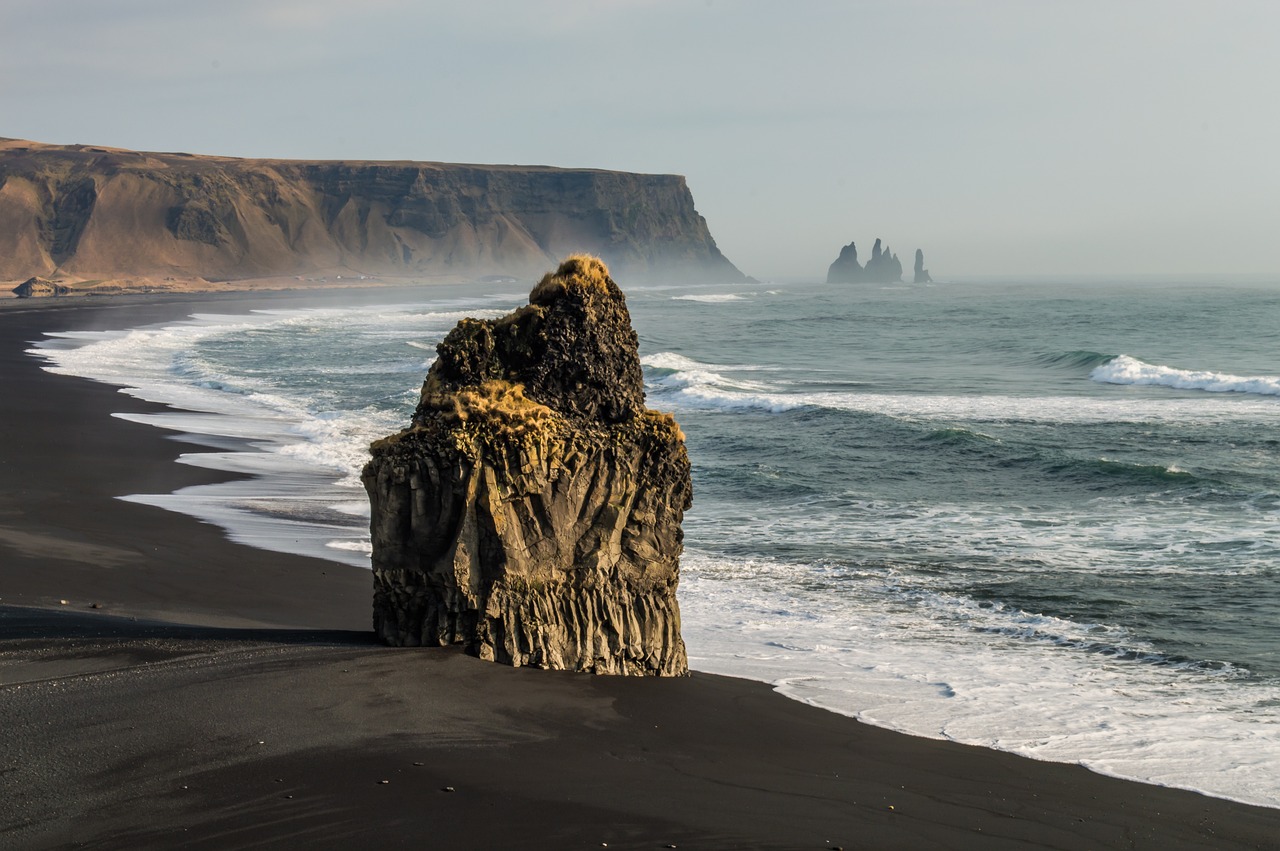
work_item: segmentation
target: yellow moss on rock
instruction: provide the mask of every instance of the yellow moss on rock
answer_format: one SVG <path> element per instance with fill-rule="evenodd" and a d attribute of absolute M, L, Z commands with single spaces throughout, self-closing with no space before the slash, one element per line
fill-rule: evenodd
<path fill-rule="evenodd" d="M 669 436 L 679 443 L 684 443 L 686 438 L 684 433 L 671 413 L 663 412 L 652 409 L 644 409 L 642 416 L 658 433 Z"/>
<path fill-rule="evenodd" d="M 442 422 L 461 426 L 474 425 L 484 429 L 498 439 L 545 435 L 558 418 L 552 409 L 528 398 L 521 385 L 497 379 L 486 381 L 475 387 L 467 387 L 450 394 L 432 394 L 424 396 L 424 403 L 436 411 Z"/>
<path fill-rule="evenodd" d="M 600 258 L 585 254 L 575 254 L 568 257 L 563 261 L 555 272 L 546 274 L 532 291 L 529 298 L 531 305 L 546 304 L 554 301 L 566 292 L 576 288 L 608 291 L 611 280 L 608 268 Z"/>

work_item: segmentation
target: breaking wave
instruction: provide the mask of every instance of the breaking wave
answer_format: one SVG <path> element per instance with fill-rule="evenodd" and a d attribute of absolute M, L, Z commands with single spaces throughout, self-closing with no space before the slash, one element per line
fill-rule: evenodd
<path fill-rule="evenodd" d="M 1198 390 L 1210 392 L 1228 392 L 1275 396 L 1280 396 L 1280 376 L 1242 376 L 1206 371 L 1185 370 L 1167 366 L 1149 364 L 1128 355 L 1122 354 L 1093 369 L 1089 377 L 1096 382 L 1123 385 L 1139 385 L 1160 386 L 1184 390 Z"/>
<path fill-rule="evenodd" d="M 733 373 L 769 371 L 769 367 L 757 365 L 727 365 L 703 363 L 670 351 L 643 356 L 647 384 L 661 404 L 678 408 L 731 411 L 750 410 L 776 414 L 806 408 L 881 415 L 901 419 L 1009 423 L 1213 422 L 1228 415 L 1215 407 L 1207 407 L 1189 399 L 1115 398 L 1092 398 L 1069 395 L 1051 396 L 1022 396 L 998 394 L 960 395 L 866 392 L 809 392 L 784 382 L 770 383 L 733 377 Z M 1271 400 L 1239 401 L 1228 414 L 1235 420 L 1255 418 L 1271 420 L 1277 412 Z M 1280 395 L 1280 379 L 1238 379 L 1242 381 L 1272 381 L 1276 387 L 1270 395 Z M 1091 378 L 1100 382 L 1099 371 L 1128 356 L 1121 356 L 1094 370 Z"/>

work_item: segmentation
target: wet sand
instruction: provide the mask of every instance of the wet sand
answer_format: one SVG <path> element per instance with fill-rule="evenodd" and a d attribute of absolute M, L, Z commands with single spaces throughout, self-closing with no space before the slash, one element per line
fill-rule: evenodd
<path fill-rule="evenodd" d="M 114 497 L 224 479 L 225 474 L 172 463 L 194 447 L 152 428 L 111 417 L 112 412 L 158 410 L 104 385 L 45 373 L 23 350 L 45 330 L 131 326 L 201 311 L 240 311 L 265 299 L 166 296 L 28 306 L 8 304 L 0 312 L 0 797 L 0 848 L 293 848 L 413 847 L 438 848 L 967 848 L 1275 848 L 1280 841 L 1280 812 L 1096 775 L 1085 769 L 893 733 L 781 697 L 760 683 L 702 674 L 676 680 L 606 678 L 504 668 L 443 649 L 392 650 L 375 645 L 369 630 L 369 573 L 336 563 L 262 551 L 228 542 L 214 526 Z M 343 296 L 293 293 L 270 296 L 272 306 Z"/>

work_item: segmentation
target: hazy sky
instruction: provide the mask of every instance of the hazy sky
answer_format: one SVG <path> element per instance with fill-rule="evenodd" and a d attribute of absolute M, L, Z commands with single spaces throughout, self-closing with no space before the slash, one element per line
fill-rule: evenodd
<path fill-rule="evenodd" d="M 1270 0 L 1051 2 L 615 0 L 421 2 L 410 0 L 0 0 L 0 136 L 245 156 L 427 160 L 579 166 L 684 174 L 721 248 L 742 270 L 757 276 L 822 275 L 843 244 L 855 238 L 863 258 L 880 235 L 909 263 L 920 246 L 937 278 L 989 274 L 1280 273 L 1280 3 Z"/>

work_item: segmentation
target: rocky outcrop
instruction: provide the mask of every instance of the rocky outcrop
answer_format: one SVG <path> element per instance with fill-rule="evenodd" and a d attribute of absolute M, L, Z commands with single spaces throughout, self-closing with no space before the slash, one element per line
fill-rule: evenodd
<path fill-rule="evenodd" d="M 585 251 L 598 255 L 629 276 L 738 281 L 744 277 L 719 251 L 681 176 L 530 166 L 453 165 L 445 163 L 263 160 L 143 152 L 78 145 L 64 147 L 0 138 L 0 280 L 19 280 L 35 274 L 84 279 L 197 276 L 213 280 L 331 273 L 464 278 L 498 274 L 531 279 L 568 252 Z"/>
<path fill-rule="evenodd" d="M 924 268 L 924 259 L 922 249 L 917 248 L 915 255 L 913 283 L 919 284 L 924 283 L 931 283 L 932 279 L 927 269 Z"/>
<path fill-rule="evenodd" d="M 684 511 L 691 505 L 690 468 L 680 429 L 670 416 L 645 408 L 637 341 L 623 295 L 599 259 L 576 255 L 540 281 L 524 307 L 497 320 L 464 319 L 440 344 L 409 429 L 375 443 L 362 477 L 371 501 L 375 631 L 385 643 L 400 646 L 460 644 L 479 657 L 509 664 L 614 674 L 678 676 L 688 673 L 676 597 Z"/>
<path fill-rule="evenodd" d="M 871 256 L 864 267 L 858 263 L 856 246 L 852 242 L 842 248 L 839 257 L 829 267 L 827 283 L 895 283 L 901 281 L 902 265 L 897 256 L 886 246 L 882 247 L 881 239 L 877 238 L 874 244 Z"/>
<path fill-rule="evenodd" d="M 843 283 L 859 281 L 863 279 L 863 268 L 858 260 L 856 244 L 852 242 L 842 248 L 838 257 L 829 268 L 827 279 L 827 283 Z"/>
<path fill-rule="evenodd" d="M 68 287 L 39 277 L 32 277 L 11 290 L 20 298 L 45 297 L 54 297 L 68 294 L 70 291 Z"/>
<path fill-rule="evenodd" d="M 896 255 L 886 246 L 882 251 L 881 246 L 881 240 L 877 238 L 873 247 L 872 256 L 868 261 L 864 270 L 865 280 L 878 283 L 895 283 L 901 280 L 902 266 Z"/>

